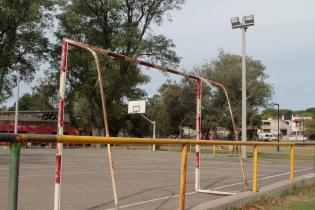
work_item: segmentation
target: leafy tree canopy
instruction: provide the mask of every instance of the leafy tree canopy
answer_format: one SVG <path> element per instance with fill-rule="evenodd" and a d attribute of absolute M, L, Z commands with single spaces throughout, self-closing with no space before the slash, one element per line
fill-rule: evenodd
<path fill-rule="evenodd" d="M 165 65 L 174 65 L 178 64 L 180 59 L 173 49 L 175 46 L 171 40 L 162 35 L 154 35 L 150 29 L 151 24 L 161 24 L 168 12 L 175 9 L 179 9 L 185 0 L 141 0 L 137 1 L 131 0 L 93 0 L 89 1 L 81 0 L 76 1 L 65 1 L 60 4 L 60 13 L 57 17 L 60 22 L 56 36 L 60 39 L 64 37 L 110 50 L 119 52 L 123 54 L 156 62 Z M 101 69 L 105 86 L 104 88 L 106 95 L 110 124 L 110 128 L 112 135 L 116 135 L 120 129 L 124 128 L 129 125 L 126 121 L 126 99 L 139 99 L 145 97 L 146 93 L 137 86 L 148 82 L 150 78 L 142 73 L 139 67 L 133 64 L 127 62 L 106 58 L 100 56 Z M 70 112 L 74 113 L 73 107 L 76 107 L 76 118 L 82 119 L 86 116 L 90 116 L 93 126 L 101 128 L 102 126 L 101 109 L 97 78 L 94 61 L 85 51 L 78 49 L 70 48 L 68 60 L 68 77 L 69 85 L 67 89 L 67 106 Z M 57 88 L 59 71 L 54 70 L 59 69 L 58 62 L 60 59 L 60 46 L 58 42 L 53 53 L 55 60 L 52 64 L 53 70 L 56 74 L 52 80 Z"/>
<path fill-rule="evenodd" d="M 261 118 L 264 120 L 268 119 L 269 118 L 277 119 L 278 115 L 278 111 L 277 108 L 268 108 L 264 110 L 263 110 L 261 114 Z M 284 115 L 284 119 L 289 120 L 290 120 L 293 114 L 295 114 L 295 111 L 287 109 L 280 109 L 279 111 L 280 119 L 282 115 L 283 117 Z"/>
<path fill-rule="evenodd" d="M 195 73 L 199 75 L 221 83 L 225 86 L 231 100 L 231 104 L 235 120 L 239 128 L 240 127 L 241 121 L 241 97 L 242 93 L 241 84 L 241 57 L 237 55 L 226 53 L 224 51 L 220 51 L 218 57 L 211 61 L 195 69 Z M 267 105 L 272 95 L 272 86 L 265 81 L 269 77 L 265 72 L 265 67 L 259 60 L 255 60 L 250 57 L 246 57 L 247 67 L 247 120 L 249 125 L 251 124 L 259 110 Z M 215 88 L 212 92 L 210 104 L 205 108 L 209 118 L 209 121 L 214 122 L 219 126 L 232 128 L 231 120 L 229 116 L 227 102 L 224 93 L 221 89 Z"/>
<path fill-rule="evenodd" d="M 315 140 L 315 119 L 311 119 L 313 120 L 306 120 L 304 121 L 305 125 L 304 124 L 305 128 L 305 135 L 311 140 Z"/>
<path fill-rule="evenodd" d="M 159 93 L 148 99 L 147 107 L 147 111 L 148 115 L 152 117 L 156 122 L 158 135 L 163 137 L 167 137 L 170 135 L 180 135 L 183 127 L 195 128 L 196 120 L 196 82 L 187 78 L 183 78 L 179 83 L 175 81 L 167 80 L 159 89 Z M 205 86 L 202 92 L 203 98 L 202 107 L 206 107 L 211 93 L 209 87 Z M 202 114 L 203 126 L 206 130 L 209 128 L 209 123 L 211 123 L 206 121 Z"/>
<path fill-rule="evenodd" d="M 24 94 L 19 100 L 19 110 L 22 111 L 45 111 L 56 110 L 56 102 L 57 104 L 56 98 L 55 98 L 51 96 L 54 96 L 55 90 L 51 88 L 52 87 L 42 82 L 38 86 L 34 88 L 31 94 L 29 93 Z M 15 109 L 15 104 L 11 107 L 9 107 L 9 111 L 14 111 Z"/>
<path fill-rule="evenodd" d="M 12 95 L 11 91 L 14 79 L 13 72 L 19 69 L 22 80 L 29 81 L 33 79 L 33 75 L 38 68 L 38 64 L 47 54 L 48 44 L 48 40 L 44 32 L 45 28 L 49 25 L 51 16 L 49 10 L 52 10 L 54 5 L 54 0 L 26 0 L 22 1 L 16 0 L 1 0 L 0 3 L 0 78 L 0 104 Z"/>

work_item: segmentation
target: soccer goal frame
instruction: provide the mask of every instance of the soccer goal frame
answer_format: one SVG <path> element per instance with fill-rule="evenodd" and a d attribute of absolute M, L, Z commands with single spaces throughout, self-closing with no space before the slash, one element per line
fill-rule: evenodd
<path fill-rule="evenodd" d="M 62 41 L 62 50 L 61 57 L 60 76 L 59 97 L 58 120 L 58 134 L 63 135 L 64 106 L 64 102 L 66 82 L 67 58 L 68 54 L 68 45 L 84 49 L 91 53 L 95 61 L 98 78 L 101 97 L 104 125 L 105 135 L 109 137 L 109 129 L 104 92 L 103 91 L 102 75 L 101 74 L 99 60 L 96 52 L 100 53 L 105 56 L 110 57 L 155 69 L 184 77 L 196 81 L 196 139 L 201 140 L 201 117 L 202 83 L 216 86 L 224 91 L 228 106 L 234 132 L 235 140 L 238 140 L 234 118 L 228 93 L 224 85 L 218 82 L 198 76 L 162 66 L 144 61 L 118 53 L 109 51 L 98 47 L 92 46 L 64 38 Z M 55 187 L 54 210 L 60 210 L 60 197 L 61 175 L 62 158 L 63 144 L 58 142 L 56 152 L 56 164 Z M 203 190 L 200 186 L 200 146 L 196 144 L 195 157 L 195 190 L 199 192 L 217 194 L 233 194 L 235 193 L 209 190 Z M 108 151 L 114 197 L 116 209 L 119 209 L 118 199 L 116 187 L 115 175 L 114 171 L 110 145 L 108 145 Z M 246 178 L 244 172 L 242 159 L 240 155 L 240 150 L 238 149 L 244 184 L 247 186 Z"/>

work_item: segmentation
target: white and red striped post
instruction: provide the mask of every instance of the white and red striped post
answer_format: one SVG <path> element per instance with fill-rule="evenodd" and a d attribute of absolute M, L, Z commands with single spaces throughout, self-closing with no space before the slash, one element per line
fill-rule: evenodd
<path fill-rule="evenodd" d="M 66 41 L 62 39 L 62 44 L 61 65 L 60 79 L 59 94 L 59 100 L 58 119 L 58 123 L 57 127 L 58 131 L 58 135 L 63 135 L 64 110 L 64 101 L 65 91 L 66 79 L 67 59 L 67 55 L 68 45 Z M 60 210 L 60 198 L 61 176 L 62 156 L 63 148 L 63 144 L 61 143 L 57 143 L 56 156 L 56 162 L 55 183 L 54 204 L 54 210 Z"/>
<path fill-rule="evenodd" d="M 201 139 L 201 86 L 202 84 L 200 79 L 196 80 L 196 139 L 199 140 Z M 195 190 L 200 190 L 200 145 L 196 145 L 195 158 Z"/>

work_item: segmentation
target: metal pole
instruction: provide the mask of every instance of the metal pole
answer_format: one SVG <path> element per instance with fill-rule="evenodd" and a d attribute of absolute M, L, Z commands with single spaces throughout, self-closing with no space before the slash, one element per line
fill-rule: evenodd
<path fill-rule="evenodd" d="M 196 139 L 199 140 L 200 140 L 201 128 L 200 130 L 201 120 L 201 80 L 199 79 L 196 84 Z M 195 154 L 195 190 L 200 190 L 200 145 L 196 145 Z"/>
<path fill-rule="evenodd" d="M 275 105 L 277 105 L 278 113 L 278 124 L 277 137 L 277 141 L 279 144 L 279 140 L 280 136 L 278 135 L 280 135 L 279 122 L 280 114 L 279 110 L 280 106 L 277 102 Z M 277 148 L 277 152 L 280 152 L 280 147 L 278 143 Z"/>
<path fill-rule="evenodd" d="M 15 112 L 15 120 L 14 133 L 17 134 L 18 128 L 18 110 L 19 94 L 19 81 L 20 79 L 19 70 L 17 70 L 17 73 L 16 78 L 17 76 L 16 96 Z"/>
<path fill-rule="evenodd" d="M 247 30 L 246 26 L 241 28 L 242 32 L 242 140 L 244 143 L 247 139 L 247 130 L 246 111 L 246 28 Z M 246 154 L 246 146 L 242 146 L 242 158 L 245 159 L 246 159 L 247 155 Z"/>
<path fill-rule="evenodd" d="M 98 74 L 98 78 L 100 91 L 102 106 L 104 125 L 104 126 L 106 137 L 109 137 L 109 130 L 107 114 L 106 107 L 106 103 L 104 94 L 103 89 L 103 84 L 102 79 L 99 62 L 96 52 L 91 48 L 87 45 L 84 45 L 74 41 L 67 39 L 63 39 L 62 42 L 62 57 L 61 68 L 62 72 L 66 72 L 66 62 L 67 57 L 66 53 L 67 51 L 65 47 L 64 46 L 68 47 L 68 44 L 79 47 L 85 49 L 91 53 L 95 61 L 97 74 Z M 109 145 L 108 143 L 107 147 L 109 159 L 109 163 L 110 171 L 111 175 L 112 185 L 114 196 L 115 208 L 119 210 L 119 206 L 117 192 L 115 175 L 111 149 L 110 143 Z M 58 203 L 57 204 L 56 199 L 55 200 L 55 210 L 59 210 L 60 208 L 60 186 L 59 189 L 55 187 L 55 199 L 56 197 L 56 193 L 58 189 L 59 191 L 59 199 L 58 197 L 59 206 L 58 208 L 56 207 Z M 61 164 L 61 152 L 58 157 L 60 157 L 60 161 L 56 159 L 56 169 L 60 168 Z M 62 104 L 60 102 L 60 107 L 62 107 L 62 109 L 59 108 L 59 110 L 63 110 L 63 102 L 63 98 L 60 96 Z M 57 180 L 57 174 L 58 176 L 57 169 L 56 171 L 56 182 Z M 62 76 L 63 74 L 61 73 L 60 81 L 62 81 Z M 59 115 L 64 113 L 59 111 Z M 59 182 L 60 180 L 60 171 L 59 173 Z M 63 90 L 63 96 L 64 94 L 64 88 Z M 63 117 L 61 122 L 63 123 Z M 61 151 L 62 153 L 62 149 L 61 147 Z M 65 80 L 65 75 L 64 78 Z M 59 123 L 59 118 L 58 121 Z M 58 164 L 59 161 L 59 166 Z M 57 158 L 57 154 L 56 157 Z"/>
<path fill-rule="evenodd" d="M 60 74 L 59 95 L 58 119 L 57 128 L 58 135 L 63 135 L 64 110 L 64 99 L 65 97 L 66 79 L 67 59 L 68 45 L 67 43 L 63 38 L 62 43 L 62 52 L 61 59 Z M 61 177 L 62 159 L 63 147 L 63 143 L 57 143 L 56 148 L 56 153 L 55 180 L 54 201 L 54 210 L 60 210 L 60 204 L 61 182 Z"/>
<path fill-rule="evenodd" d="M 254 149 L 253 153 L 254 151 L 253 158 L 253 177 L 252 190 L 253 192 L 257 192 L 257 180 L 258 164 L 258 145 L 254 145 Z"/>
<path fill-rule="evenodd" d="M 19 170 L 20 150 L 20 143 L 18 142 L 14 142 L 12 143 L 11 144 L 10 152 L 9 169 L 9 177 L 8 206 L 8 210 L 17 210 L 18 198 L 18 194 L 19 174 Z M 17 83 L 15 111 L 15 118 L 14 133 L 17 134 L 18 128 L 18 110 L 19 90 L 19 70 L 17 70 Z"/>
<path fill-rule="evenodd" d="M 8 201 L 8 210 L 17 210 L 18 196 L 18 187 L 19 181 L 18 183 L 19 177 L 19 169 L 20 149 L 20 143 L 18 142 L 14 142 L 12 143 L 11 144 L 10 152 L 9 169 L 9 182 Z"/>
<path fill-rule="evenodd" d="M 151 120 L 143 114 L 140 114 L 141 116 L 153 125 L 153 139 L 155 139 L 155 134 L 156 126 L 156 122 Z M 155 151 L 156 147 L 155 149 L 155 144 L 153 144 L 153 151 Z"/>
<path fill-rule="evenodd" d="M 185 208 L 185 202 L 186 184 L 186 180 L 187 162 L 187 144 L 184 144 L 182 147 L 181 163 L 180 180 L 180 193 L 179 206 L 179 210 L 184 210 Z"/>
<path fill-rule="evenodd" d="M 294 181 L 294 147 L 292 144 L 290 147 L 290 181 Z"/>
<path fill-rule="evenodd" d="M 154 121 L 152 121 L 153 127 L 153 139 L 157 138 L 156 137 L 155 135 L 156 133 L 156 122 Z M 157 150 L 156 149 L 156 147 L 154 143 L 153 145 L 153 151 Z"/>

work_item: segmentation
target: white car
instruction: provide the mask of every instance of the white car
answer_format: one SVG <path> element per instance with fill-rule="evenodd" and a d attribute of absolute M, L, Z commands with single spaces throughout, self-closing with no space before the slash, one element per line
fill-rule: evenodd
<path fill-rule="evenodd" d="M 276 141 L 277 139 L 278 138 L 271 133 L 260 133 L 259 136 L 259 140 L 262 141 Z"/>

